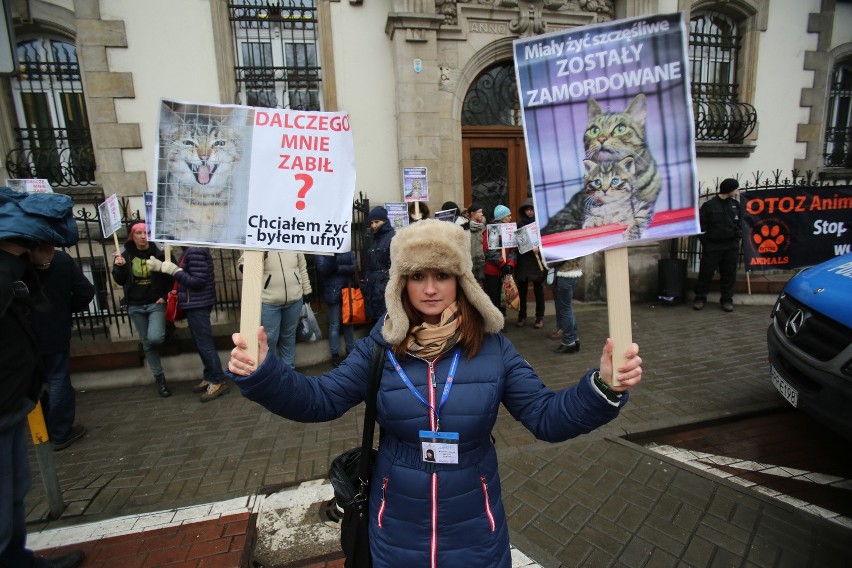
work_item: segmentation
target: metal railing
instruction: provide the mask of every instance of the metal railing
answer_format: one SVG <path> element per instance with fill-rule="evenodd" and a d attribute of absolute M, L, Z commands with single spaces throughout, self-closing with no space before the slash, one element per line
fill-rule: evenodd
<path fill-rule="evenodd" d="M 123 289 L 112 280 L 111 272 L 115 247 L 113 237 L 104 239 L 101 234 L 99 213 L 96 207 L 81 205 L 74 212 L 74 218 L 77 224 L 80 237 L 78 243 L 67 250 L 96 288 L 95 297 L 86 310 L 73 315 L 72 328 L 74 340 L 115 341 L 132 338 L 134 334 L 123 300 Z M 217 303 L 212 314 L 214 322 L 238 322 L 241 308 L 242 280 L 238 267 L 238 261 L 243 251 L 223 248 L 211 248 L 216 283 Z M 361 263 L 364 246 L 364 232 L 368 224 L 369 201 L 362 193 L 352 204 L 352 248 Z M 118 239 L 122 243 L 126 240 L 129 229 L 133 224 L 143 221 L 139 211 L 128 211 L 128 201 L 121 199 L 122 225 L 118 232 Z M 318 312 L 323 310 L 320 291 L 321 280 L 315 268 L 312 254 L 307 257 L 309 275 L 316 300 L 314 304 Z"/>

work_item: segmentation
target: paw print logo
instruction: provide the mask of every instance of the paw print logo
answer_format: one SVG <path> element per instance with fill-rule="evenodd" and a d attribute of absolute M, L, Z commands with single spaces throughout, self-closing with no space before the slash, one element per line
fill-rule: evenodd
<path fill-rule="evenodd" d="M 766 220 L 752 227 L 752 240 L 755 247 L 759 254 L 774 254 L 779 252 L 789 244 L 789 232 L 786 226 L 774 220 Z"/>

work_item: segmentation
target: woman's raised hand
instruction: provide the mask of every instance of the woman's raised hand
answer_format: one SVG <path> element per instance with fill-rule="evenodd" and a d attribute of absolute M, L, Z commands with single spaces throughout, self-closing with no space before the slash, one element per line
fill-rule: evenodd
<path fill-rule="evenodd" d="M 238 332 L 231 335 L 235 346 L 232 350 L 228 365 L 229 370 L 234 374 L 243 376 L 247 376 L 256 370 L 258 366 L 262 364 L 268 353 L 268 348 L 267 337 L 264 329 L 261 325 L 258 329 L 258 360 L 254 361 L 247 351 L 247 344 L 242 335 Z"/>
<path fill-rule="evenodd" d="M 622 392 L 635 385 L 641 381 L 642 373 L 641 365 L 642 359 L 638 356 L 639 346 L 633 342 L 625 353 L 625 357 L 626 361 L 617 369 L 615 376 L 617 383 L 613 382 L 612 354 L 613 350 L 613 342 L 611 338 L 608 338 L 604 346 L 600 362 L 600 377 L 613 391 Z"/>

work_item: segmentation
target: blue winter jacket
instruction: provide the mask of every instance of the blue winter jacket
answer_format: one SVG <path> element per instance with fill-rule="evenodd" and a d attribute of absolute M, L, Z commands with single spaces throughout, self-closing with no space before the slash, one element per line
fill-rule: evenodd
<path fill-rule="evenodd" d="M 190 247 L 185 249 L 179 265 L 182 270 L 175 273 L 174 278 L 178 283 L 178 302 L 181 308 L 185 310 L 197 308 L 205 308 L 214 306 L 216 302 L 215 278 L 213 261 L 211 253 L 207 248 L 195 247 Z"/>
<path fill-rule="evenodd" d="M 356 266 L 356 257 L 352 251 L 343 253 L 337 253 L 333 255 L 315 255 L 315 264 L 318 272 L 322 279 L 322 299 L 327 305 L 342 304 L 341 288 L 350 286 Z"/>
<path fill-rule="evenodd" d="M 618 406 L 611 405 L 593 385 L 589 372 L 574 386 L 558 392 L 548 389 L 504 334 L 488 334 L 472 361 L 462 354 L 449 396 L 440 413 L 440 431 L 459 433 L 459 464 L 446 464 L 423 461 L 419 430 L 429 430 L 429 412 L 405 385 L 386 356 L 377 399 L 377 415 L 381 430 L 377 461 L 372 474 L 369 505 L 371 550 L 374 568 L 397 568 L 401 566 L 429 566 L 434 553 L 438 568 L 509 568 L 511 564 L 506 516 L 502 502 L 496 452 L 490 437 L 501 403 L 539 439 L 557 442 L 588 432 L 612 420 L 629 397 L 625 392 Z M 244 396 L 289 419 L 302 422 L 316 422 L 336 419 L 366 398 L 373 342 L 388 347 L 381 335 L 381 320 L 339 367 L 320 377 L 303 375 L 271 354 L 250 377 L 231 376 Z M 451 351 L 430 364 L 412 356 L 398 361 L 423 398 L 440 400 L 452 360 Z M 429 369 L 433 367 L 436 387 L 430 388 Z"/>

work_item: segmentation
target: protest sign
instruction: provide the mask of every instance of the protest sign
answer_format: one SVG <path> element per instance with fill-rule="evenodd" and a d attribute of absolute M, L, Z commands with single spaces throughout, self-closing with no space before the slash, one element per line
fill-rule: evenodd
<path fill-rule="evenodd" d="M 743 222 L 743 246 L 745 270 L 790 269 L 814 265 L 839 255 L 852 253 L 852 187 L 845 185 L 818 187 L 802 185 L 793 187 L 769 190 L 741 191 L 739 196 L 745 211 Z"/>
<path fill-rule="evenodd" d="M 434 218 L 438 220 L 451 222 L 455 222 L 458 212 L 458 208 L 453 208 L 434 212 Z"/>
<path fill-rule="evenodd" d="M 686 29 L 681 13 L 646 17 L 568 29 L 514 41 L 514 53 L 537 220 L 542 237 L 542 253 L 548 263 L 582 256 L 631 241 L 654 240 L 698 233 L 697 193 L 692 108 L 689 89 Z"/>
<path fill-rule="evenodd" d="M 540 246 L 540 237 L 537 223 L 529 223 L 521 227 L 518 227 L 515 233 L 515 238 L 519 253 L 524 254 Z"/>
<path fill-rule="evenodd" d="M 388 218 L 389 222 L 394 229 L 398 230 L 409 225 L 409 218 L 407 206 L 403 201 L 399 203 L 385 203 L 384 207 L 388 213 Z"/>
<path fill-rule="evenodd" d="M 517 246 L 515 235 L 517 228 L 516 223 L 497 223 L 486 225 L 487 245 L 489 250 L 512 248 Z"/>
<path fill-rule="evenodd" d="M 541 253 L 547 263 L 579 257 L 605 249 L 610 331 L 614 341 L 615 367 L 631 341 L 629 281 L 625 243 L 666 238 L 699 233 L 693 116 L 688 79 L 687 32 L 682 13 L 649 16 L 563 30 L 514 41 L 514 54 L 534 203 L 541 236 Z"/>
<path fill-rule="evenodd" d="M 354 149 L 348 114 L 341 112 L 320 112 L 246 107 L 237 105 L 210 105 L 163 100 L 160 109 L 157 164 L 158 180 L 154 197 L 152 240 L 259 250 L 278 249 L 333 253 L 351 250 L 351 212 L 355 183 Z"/>
<path fill-rule="evenodd" d="M 411 202 L 428 201 L 429 194 L 428 190 L 427 167 L 411 167 L 409 168 L 403 168 L 403 189 L 405 202 Z"/>
<path fill-rule="evenodd" d="M 5 179 L 5 185 L 15 191 L 26 193 L 53 193 L 52 187 L 47 179 Z"/>
<path fill-rule="evenodd" d="M 98 205 L 99 219 L 104 239 L 112 235 L 117 253 L 120 251 L 120 247 L 117 236 L 117 231 L 121 226 L 121 214 L 118 199 L 116 194 L 112 194 L 102 203 Z"/>
<path fill-rule="evenodd" d="M 143 198 L 146 215 L 146 226 L 148 233 L 147 235 L 149 240 L 152 238 L 150 221 L 153 216 L 153 192 L 143 192 Z"/>

